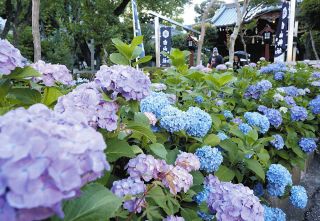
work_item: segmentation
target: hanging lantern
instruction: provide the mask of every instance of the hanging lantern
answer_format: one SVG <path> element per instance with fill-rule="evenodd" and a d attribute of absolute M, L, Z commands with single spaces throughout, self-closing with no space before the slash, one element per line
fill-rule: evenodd
<path fill-rule="evenodd" d="M 255 33 L 258 34 L 258 30 L 256 26 Z"/>
<path fill-rule="evenodd" d="M 252 37 L 252 44 L 256 43 L 255 42 L 255 37 Z"/>

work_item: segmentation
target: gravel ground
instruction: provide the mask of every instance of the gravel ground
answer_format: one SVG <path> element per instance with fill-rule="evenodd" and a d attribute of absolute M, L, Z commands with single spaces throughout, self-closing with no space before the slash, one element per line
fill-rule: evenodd
<path fill-rule="evenodd" d="M 301 181 L 300 185 L 304 186 L 307 190 L 309 199 L 307 207 L 304 210 L 295 208 L 293 206 L 289 205 L 285 210 L 285 211 L 287 215 L 287 221 L 320 221 L 320 155 L 315 155 L 315 156 L 311 163 L 306 175 L 305 176 Z"/>

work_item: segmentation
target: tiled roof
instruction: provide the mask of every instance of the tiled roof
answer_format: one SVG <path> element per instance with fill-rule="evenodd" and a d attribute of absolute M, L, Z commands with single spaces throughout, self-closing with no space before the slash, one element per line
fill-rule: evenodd
<path fill-rule="evenodd" d="M 233 4 L 223 4 L 221 8 L 217 10 L 213 18 L 211 19 L 210 19 L 212 24 L 217 27 L 226 26 L 231 26 L 235 24 L 236 23 L 237 15 L 236 10 L 236 6 L 233 2 Z M 246 21 L 250 21 L 251 20 L 259 15 L 272 11 L 280 10 L 281 9 L 281 5 L 267 6 L 265 6 L 261 6 L 251 8 L 245 19 Z M 239 9 L 242 10 L 242 7 Z"/>

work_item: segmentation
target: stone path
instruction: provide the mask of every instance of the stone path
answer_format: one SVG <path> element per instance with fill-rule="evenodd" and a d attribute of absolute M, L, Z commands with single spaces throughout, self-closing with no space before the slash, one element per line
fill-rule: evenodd
<path fill-rule="evenodd" d="M 320 155 L 315 155 L 315 156 L 306 175 L 301 181 L 300 185 L 304 186 L 307 190 L 309 199 L 307 207 L 304 210 L 295 208 L 291 205 L 287 207 L 285 211 L 287 215 L 287 221 L 320 221 Z"/>

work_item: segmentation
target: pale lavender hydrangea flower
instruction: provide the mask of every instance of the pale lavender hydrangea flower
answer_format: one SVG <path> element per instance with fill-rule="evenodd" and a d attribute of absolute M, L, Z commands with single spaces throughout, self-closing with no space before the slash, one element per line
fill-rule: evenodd
<path fill-rule="evenodd" d="M 35 83 L 36 82 L 43 82 L 44 85 L 48 86 L 52 86 L 57 82 L 66 85 L 74 85 L 75 83 L 70 72 L 66 66 L 64 65 L 45 63 L 44 61 L 40 60 L 30 66 L 34 68 L 34 69 L 38 71 L 42 76 L 34 78 Z"/>
<path fill-rule="evenodd" d="M 223 71 L 228 69 L 228 67 L 224 64 L 220 64 L 216 66 L 216 69 L 220 71 Z"/>
<path fill-rule="evenodd" d="M 189 172 L 194 171 L 195 171 L 199 170 L 200 166 L 200 162 L 198 157 L 194 154 L 190 153 L 182 152 L 177 156 L 176 162 L 175 160 L 175 165 L 183 168 Z"/>
<path fill-rule="evenodd" d="M 108 91 L 112 92 L 113 98 L 120 94 L 127 100 L 137 100 L 139 101 L 149 95 L 151 86 L 151 82 L 148 76 L 147 77 L 144 73 L 129 66 L 117 65 L 110 67 L 103 65 L 100 69 L 96 74 L 95 80 L 100 86 Z"/>
<path fill-rule="evenodd" d="M 154 178 L 156 172 L 156 168 L 157 160 L 152 156 L 151 155 L 139 154 L 138 156 L 132 159 L 130 159 L 126 167 L 129 175 L 134 178 L 141 178 L 147 182 Z"/>
<path fill-rule="evenodd" d="M 96 83 L 90 82 L 91 83 L 81 84 L 71 92 L 63 96 L 59 97 L 58 101 L 54 109 L 57 112 L 62 113 L 67 112 L 71 113 L 80 112 L 85 116 L 89 125 L 95 128 L 99 127 L 111 131 L 117 129 L 117 122 L 118 118 L 117 113 L 119 106 L 114 102 L 110 102 L 104 101 L 102 96 L 102 92 L 99 91 Z"/>
<path fill-rule="evenodd" d="M 230 182 L 220 182 L 215 176 L 209 175 L 206 179 L 205 184 L 209 191 L 207 202 L 210 211 L 216 215 L 217 220 L 240 221 L 264 221 L 264 210 L 262 205 L 260 204 L 259 199 L 254 194 L 253 190 L 250 189 L 242 184 L 233 184 Z"/>
<path fill-rule="evenodd" d="M 102 175 L 104 171 L 110 169 L 104 153 L 106 146 L 102 135 L 81 121 L 83 116 L 76 114 L 59 114 L 49 109 L 45 106 L 41 104 L 32 105 L 28 110 L 21 108 L 11 111 L 0 117 L 0 138 L 1 142 L 0 155 L 0 164 L 1 168 L 0 179 L 1 186 L 0 191 L 0 220 L 13 221 L 29 221 L 45 219 L 55 214 L 63 218 L 62 201 L 76 196 L 82 186 L 88 182 L 94 180 Z"/>
<path fill-rule="evenodd" d="M 144 115 L 148 118 L 150 125 L 156 126 L 155 125 L 157 122 L 158 121 L 156 117 L 153 113 L 149 112 L 144 112 Z"/>
<path fill-rule="evenodd" d="M 1 47 L 0 54 L 0 74 L 8 75 L 17 67 L 23 67 L 26 59 L 22 57 L 22 56 L 19 50 L 14 47 L 9 41 L 0 39 L 0 49 Z"/>
<path fill-rule="evenodd" d="M 171 215 L 162 220 L 163 221 L 184 221 L 186 220 L 182 217 L 174 216 L 175 215 Z"/>
<path fill-rule="evenodd" d="M 207 73 L 211 72 L 213 70 L 211 69 L 206 67 L 200 64 L 201 65 L 194 66 L 196 67 L 193 67 L 189 68 L 192 70 L 196 70 L 201 71 Z"/>
<path fill-rule="evenodd" d="M 193 183 L 193 178 L 191 174 L 186 170 L 179 166 L 172 167 L 174 166 L 169 165 L 168 169 L 169 169 L 162 180 L 162 183 L 168 188 L 169 188 L 171 193 L 175 195 L 179 192 L 183 191 L 185 193 L 189 190 Z"/>

